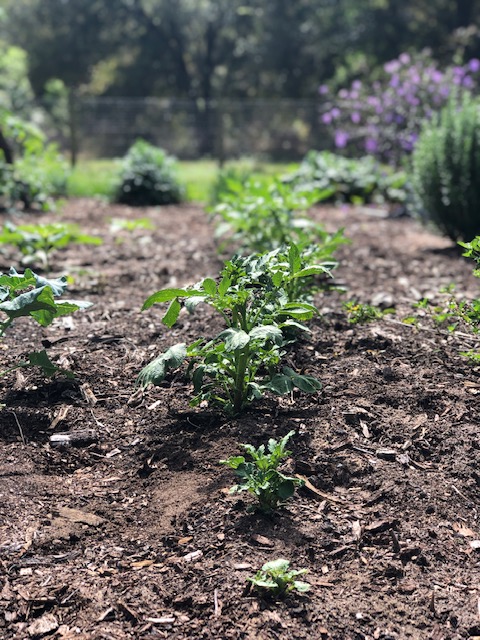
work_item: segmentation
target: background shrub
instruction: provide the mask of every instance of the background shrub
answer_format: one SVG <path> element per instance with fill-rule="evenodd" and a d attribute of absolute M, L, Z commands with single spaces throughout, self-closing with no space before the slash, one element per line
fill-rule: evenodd
<path fill-rule="evenodd" d="M 322 202 L 335 202 L 359 204 L 370 203 L 404 203 L 407 197 L 406 188 L 407 178 L 405 172 L 394 172 L 390 167 L 381 165 L 371 156 L 367 156 L 360 159 L 350 159 L 328 152 L 310 151 L 303 160 L 298 170 L 283 179 L 297 190 L 306 191 L 317 190 L 322 196 Z"/>
<path fill-rule="evenodd" d="M 452 97 L 442 112 L 423 128 L 413 156 L 413 187 L 419 202 L 421 215 L 427 220 L 432 222 L 445 234 L 455 241 L 459 239 L 469 240 L 480 233 L 480 106 L 479 101 L 465 94 L 460 100 Z"/>
<path fill-rule="evenodd" d="M 124 157 L 118 185 L 115 198 L 116 202 L 136 206 L 149 206 L 175 204 L 182 201 L 184 194 L 183 187 L 178 183 L 175 173 L 174 159 L 166 154 L 164 150 L 154 146 L 143 140 L 137 140 Z"/>

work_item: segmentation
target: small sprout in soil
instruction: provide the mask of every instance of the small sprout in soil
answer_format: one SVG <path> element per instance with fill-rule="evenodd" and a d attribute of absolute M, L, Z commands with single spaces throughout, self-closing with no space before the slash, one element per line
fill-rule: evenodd
<path fill-rule="evenodd" d="M 290 565 L 290 561 L 280 558 L 275 560 L 265 563 L 259 571 L 252 577 L 247 579 L 255 589 L 264 596 L 276 599 L 281 598 L 293 591 L 304 593 L 310 590 L 311 584 L 295 579 L 299 576 L 307 573 L 307 569 L 295 570 L 289 569 Z"/>
<path fill-rule="evenodd" d="M 346 311 L 349 324 L 364 324 L 382 319 L 387 313 L 392 313 L 392 309 L 387 309 L 383 310 L 378 307 L 367 304 L 360 303 L 352 300 L 344 303 L 343 306 Z"/>
<path fill-rule="evenodd" d="M 103 241 L 99 238 L 82 233 L 78 226 L 72 223 L 58 223 L 16 226 L 7 222 L 0 232 L 0 244 L 5 244 L 13 246 L 20 250 L 24 257 L 23 264 L 37 264 L 47 270 L 50 266 L 50 256 L 54 250 L 60 249 L 72 244 L 84 244 L 99 245 Z"/>
<path fill-rule="evenodd" d="M 258 508 L 265 513 L 269 514 L 276 510 L 279 506 L 294 495 L 295 488 L 303 485 L 303 481 L 295 477 L 288 477 L 278 470 L 279 465 L 292 453 L 286 449 L 287 441 L 295 434 L 291 431 L 279 441 L 270 438 L 267 446 L 268 454 L 265 450 L 265 444 L 257 448 L 250 444 L 241 444 L 242 447 L 250 457 L 252 461 L 247 461 L 244 456 L 234 456 L 219 462 L 235 470 L 237 476 L 241 479 L 240 483 L 231 487 L 230 493 L 234 493 L 246 491 L 257 497 L 259 503 Z"/>

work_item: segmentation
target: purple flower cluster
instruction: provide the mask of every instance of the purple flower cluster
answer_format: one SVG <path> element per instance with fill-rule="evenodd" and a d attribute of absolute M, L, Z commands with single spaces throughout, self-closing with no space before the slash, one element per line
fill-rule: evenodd
<path fill-rule="evenodd" d="M 380 79 L 372 82 L 368 78 L 355 80 L 348 89 L 341 89 L 321 115 L 322 124 L 332 127 L 335 147 L 359 154 L 369 153 L 386 162 L 399 165 L 403 156 L 412 152 L 418 137 L 422 123 L 445 105 L 452 91 L 465 91 L 474 92 L 478 89 L 480 80 L 480 60 L 472 59 L 463 66 L 457 65 L 441 69 L 427 51 L 412 56 L 404 52 L 396 59 L 385 63 Z M 321 85 L 319 92 L 324 101 L 328 101 L 328 86 Z"/>

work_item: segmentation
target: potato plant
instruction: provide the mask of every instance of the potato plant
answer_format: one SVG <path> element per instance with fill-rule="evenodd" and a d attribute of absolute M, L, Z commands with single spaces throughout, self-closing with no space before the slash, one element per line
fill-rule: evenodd
<path fill-rule="evenodd" d="M 44 328 L 49 325 L 57 318 L 91 306 L 89 302 L 56 299 L 64 293 L 67 285 L 67 278 L 47 279 L 38 275 L 27 269 L 22 275 L 12 268 L 8 274 L 0 274 L 0 312 L 6 317 L 0 324 L 0 338 L 4 337 L 5 333 L 19 317 L 29 317 Z M 39 366 L 46 375 L 51 376 L 59 369 L 49 359 L 47 353 L 43 351 L 29 353 L 27 362 L 22 362 L 7 371 L 26 366 Z"/>
<path fill-rule="evenodd" d="M 16 247 L 22 254 L 26 263 L 37 263 L 48 271 L 50 264 L 50 258 L 53 251 L 63 248 L 71 244 L 82 244 L 99 245 L 103 241 L 99 238 L 82 233 L 78 226 L 72 223 L 33 224 L 16 226 L 7 222 L 0 233 L 0 244 L 5 244 Z"/>
<path fill-rule="evenodd" d="M 216 337 L 208 341 L 201 338 L 188 347 L 183 343 L 176 345 L 144 368 L 139 375 L 138 382 L 142 387 L 162 383 L 169 368 L 178 368 L 185 358 L 190 358 L 188 371 L 192 376 L 195 394 L 191 404 L 196 406 L 203 402 L 221 405 L 228 413 L 239 414 L 254 398 L 259 398 L 267 391 L 281 395 L 291 392 L 295 387 L 310 394 L 318 391 L 321 385 L 314 377 L 299 374 L 287 367 L 279 368 L 289 330 L 307 331 L 304 323 L 317 313 L 316 307 L 307 301 L 290 299 L 285 287 L 298 277 L 310 277 L 311 271 L 304 273 L 289 266 L 281 266 L 274 253 L 245 257 L 238 256 L 227 262 L 220 275 L 220 283 L 209 277 L 196 285 L 185 289 L 170 288 L 156 292 L 145 301 L 142 310 L 147 309 L 157 303 L 170 303 L 162 321 L 170 328 L 175 324 L 183 305 L 191 312 L 201 303 L 206 303 L 218 312 L 224 321 L 225 327 Z M 327 269 L 318 266 L 322 273 Z"/>
<path fill-rule="evenodd" d="M 258 592 L 265 596 L 273 598 L 281 598 L 293 591 L 297 591 L 301 593 L 308 592 L 312 586 L 308 583 L 296 579 L 296 578 L 307 573 L 307 569 L 295 570 L 290 569 L 290 561 L 280 558 L 275 560 L 265 563 L 259 571 L 252 577 L 247 579 Z"/>
<path fill-rule="evenodd" d="M 268 514 L 274 511 L 284 502 L 293 496 L 297 486 L 302 486 L 303 481 L 295 477 L 289 477 L 279 471 L 279 466 L 291 453 L 286 447 L 289 439 L 295 434 L 292 430 L 280 440 L 269 439 L 266 452 L 265 445 L 261 445 L 257 448 L 250 444 L 240 445 L 252 460 L 248 460 L 243 456 L 232 456 L 226 460 L 219 461 L 233 469 L 241 481 L 230 489 L 230 493 L 236 493 L 246 491 L 255 496 L 258 500 L 260 510 Z"/>

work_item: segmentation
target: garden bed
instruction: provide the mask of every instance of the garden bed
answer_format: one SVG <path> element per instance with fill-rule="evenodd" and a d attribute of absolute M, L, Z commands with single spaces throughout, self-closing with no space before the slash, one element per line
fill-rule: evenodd
<path fill-rule="evenodd" d="M 46 380 L 31 369 L 1 379 L 0 449 L 0 636 L 4 638 L 124 639 L 129 638 L 363 639 L 412 638 L 459 639 L 480 636 L 479 463 L 480 371 L 458 354 L 475 345 L 469 336 L 439 330 L 425 317 L 417 328 L 400 322 L 422 296 L 442 300 L 440 289 L 454 282 L 461 297 L 478 295 L 478 281 L 471 274 L 473 266 L 451 244 L 407 219 L 384 219 L 358 210 L 318 208 L 311 214 L 333 230 L 343 225 L 353 244 L 340 248 L 336 281 L 349 289 L 347 295 L 335 292 L 316 298 L 324 317 L 309 324 L 313 333 L 286 357 L 292 368 L 319 377 L 324 389 L 317 395 L 262 399 L 238 419 L 207 409 L 189 409 L 190 387 L 178 373 L 142 394 L 133 387 L 137 373 L 151 358 L 176 342 L 214 335 L 215 325 L 207 309 L 185 317 L 170 331 L 161 324 L 162 307 L 138 311 L 147 296 L 165 286 L 182 286 L 219 273 L 221 267 L 205 212 L 192 205 L 139 210 L 87 200 L 69 201 L 60 217 L 104 238 L 102 247 L 71 247 L 54 256 L 53 270 L 74 276 L 71 297 L 92 301 L 95 305 L 43 330 L 19 319 L 1 344 L 4 370 L 46 339 L 50 355 L 75 372 L 76 380 Z M 227 494 L 235 475 L 217 461 L 239 452 L 238 443 L 260 444 L 294 429 L 290 469 L 310 481 L 279 513 L 270 518 L 246 511 L 250 497 Z M 295 569 L 307 568 L 312 590 L 277 603 L 265 601 L 246 588 L 247 580 L 268 560 L 285 556 Z M 341 303 L 346 298 L 395 306 L 397 312 L 369 325 L 348 325 Z M 98 439 L 70 448 L 51 447 L 52 434 L 91 429 Z M 149 217 L 156 229 L 109 233 L 109 218 Z M 2 271 L 19 261 L 13 254 L 2 256 Z"/>

